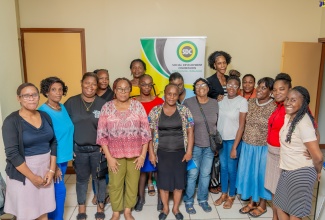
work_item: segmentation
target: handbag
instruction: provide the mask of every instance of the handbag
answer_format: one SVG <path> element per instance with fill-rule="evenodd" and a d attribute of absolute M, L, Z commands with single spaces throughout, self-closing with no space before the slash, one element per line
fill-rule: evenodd
<path fill-rule="evenodd" d="M 3 178 L 2 177 L 1 172 L 0 175 L 0 215 L 4 214 L 4 210 L 3 212 L 5 202 L 6 190 L 6 184 Z"/>
<path fill-rule="evenodd" d="M 106 176 L 108 173 L 107 158 L 106 160 L 105 154 L 101 153 L 100 158 L 100 160 L 97 167 L 96 174 L 96 178 L 98 179 L 102 179 L 106 178 Z"/>
<path fill-rule="evenodd" d="M 196 99 L 199 106 L 201 113 L 204 119 L 207 130 L 209 135 L 210 147 L 213 152 L 215 152 L 221 150 L 223 146 L 222 142 L 222 138 L 218 130 L 216 130 L 216 134 L 211 134 L 210 131 L 207 121 L 206 117 L 201 106 L 196 96 Z"/>
<path fill-rule="evenodd" d="M 211 176 L 210 187 L 218 187 L 220 183 L 220 164 L 219 155 L 215 156 L 213 160 L 211 172 Z"/>

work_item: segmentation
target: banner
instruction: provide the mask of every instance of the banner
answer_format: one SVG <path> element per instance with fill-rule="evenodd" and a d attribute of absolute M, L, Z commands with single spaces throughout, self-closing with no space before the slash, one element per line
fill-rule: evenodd
<path fill-rule="evenodd" d="M 157 86 L 160 92 L 160 96 L 162 96 L 165 85 L 167 85 L 169 81 L 169 76 L 174 72 L 179 72 L 184 78 L 185 87 L 191 89 L 194 81 L 200 77 L 204 78 L 205 47 L 206 43 L 206 37 L 154 37 L 150 38 L 140 38 L 141 46 L 141 59 L 146 63 L 147 67 L 146 73 L 152 76 L 154 82 Z"/>

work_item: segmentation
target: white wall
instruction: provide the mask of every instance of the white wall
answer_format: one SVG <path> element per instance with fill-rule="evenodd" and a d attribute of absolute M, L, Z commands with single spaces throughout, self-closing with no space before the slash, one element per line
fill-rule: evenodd
<path fill-rule="evenodd" d="M 194 0 L 142 0 L 132 1 L 122 0 L 118 1 L 114 0 L 58 0 L 54 1 L 44 0 L 19 0 L 21 27 L 26 28 L 85 28 L 86 36 L 87 70 L 104 67 L 109 69 L 113 79 L 122 76 L 130 77 L 129 68 L 130 61 L 140 55 L 140 47 L 139 38 L 147 36 L 207 36 L 207 55 L 216 50 L 224 50 L 230 53 L 233 57 L 231 68 L 237 69 L 243 73 L 253 73 L 259 78 L 263 76 L 274 76 L 280 71 L 282 41 L 315 42 L 320 35 L 322 9 L 318 7 L 318 0 L 274 0 L 270 1 L 250 0 L 204 0 L 200 1 Z M 206 77 L 213 73 L 207 69 Z"/>
<path fill-rule="evenodd" d="M 4 1 L 0 1 L 0 29 L 2 30 L 0 36 L 0 74 L 1 78 L 0 95 L 0 127 L 2 127 L 2 122 L 5 117 L 13 111 L 19 108 L 18 102 L 16 100 L 16 88 L 22 81 L 20 63 L 19 46 L 18 42 L 17 25 L 15 3 L 15 1 L 9 0 Z M 0 133 L 0 171 L 4 177 L 5 162 L 4 147 L 2 140 L 2 136 Z"/>

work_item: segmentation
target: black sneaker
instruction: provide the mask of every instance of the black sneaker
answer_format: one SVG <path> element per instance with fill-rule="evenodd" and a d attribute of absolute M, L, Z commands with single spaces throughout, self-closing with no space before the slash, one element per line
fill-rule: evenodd
<path fill-rule="evenodd" d="M 145 203 L 145 201 L 142 201 L 139 199 L 136 204 L 134 208 L 135 211 L 138 212 L 142 211 L 143 207 Z"/>
<path fill-rule="evenodd" d="M 159 200 L 157 204 L 157 211 L 160 212 L 163 210 L 163 204 L 161 200 Z"/>

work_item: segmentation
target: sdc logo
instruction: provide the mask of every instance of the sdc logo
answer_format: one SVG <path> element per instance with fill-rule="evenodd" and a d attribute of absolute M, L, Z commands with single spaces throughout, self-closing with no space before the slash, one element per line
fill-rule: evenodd
<path fill-rule="evenodd" d="M 193 42 L 189 41 L 185 41 L 181 43 L 180 43 L 177 49 L 177 54 L 180 60 L 184 61 L 185 62 L 190 62 L 196 58 L 198 52 L 197 49 L 196 45 Z"/>

